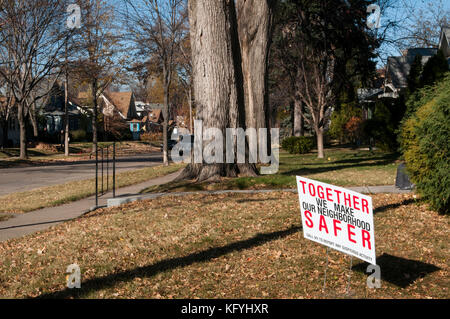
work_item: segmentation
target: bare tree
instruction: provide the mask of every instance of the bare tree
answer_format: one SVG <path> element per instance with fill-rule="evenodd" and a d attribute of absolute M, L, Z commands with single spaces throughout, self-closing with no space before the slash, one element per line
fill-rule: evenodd
<path fill-rule="evenodd" d="M 182 0 L 168 0 L 164 1 L 154 0 L 124 0 L 126 7 L 125 18 L 131 36 L 138 48 L 138 54 L 147 58 L 152 55 L 157 58 L 162 78 L 164 92 L 163 123 L 163 159 L 164 165 L 169 165 L 168 148 L 168 130 L 170 97 L 170 88 L 173 74 L 175 70 L 176 55 L 179 53 L 180 44 L 188 29 L 186 25 L 187 19 L 186 1 Z"/>
<path fill-rule="evenodd" d="M 90 97 L 89 102 L 91 105 L 92 113 L 93 147 L 92 151 L 95 152 L 98 140 L 98 116 L 99 110 L 98 99 L 108 86 L 118 78 L 122 69 L 122 65 L 127 57 L 118 58 L 119 48 L 121 37 L 115 24 L 114 8 L 106 1 L 100 0 L 78 0 L 77 3 L 81 8 L 82 20 L 82 25 L 78 33 L 78 36 L 74 38 L 74 48 L 77 53 L 74 57 L 78 62 L 78 67 L 73 70 L 80 82 L 88 83 L 90 88 Z"/>
<path fill-rule="evenodd" d="M 0 58 L 2 66 L 0 74 L 7 83 L 17 106 L 17 113 L 20 129 L 20 159 L 27 159 L 27 140 L 26 119 L 33 105 L 43 95 L 32 94 L 36 87 L 45 79 L 52 78 L 56 80 L 61 71 L 58 67 L 59 58 L 65 43 L 65 37 L 61 27 L 65 12 L 65 1 L 47 0 L 26 1 L 22 0 L 5 0 L 0 10 L 0 21 L 6 21 L 8 28 L 0 28 Z"/>
<path fill-rule="evenodd" d="M 192 63 L 190 43 L 188 36 L 182 42 L 180 46 L 180 53 L 177 64 L 178 76 L 186 97 L 188 101 L 189 113 L 189 125 L 190 133 L 193 134 L 193 98 L 192 75 Z"/>
<path fill-rule="evenodd" d="M 404 15 L 402 26 L 400 33 L 402 35 L 396 40 L 401 50 L 413 47 L 421 47 L 436 48 L 439 43 L 439 38 L 441 27 L 448 25 L 450 12 L 449 7 L 446 7 L 443 0 L 435 0 L 426 2 L 423 6 L 418 6 L 416 1 L 406 0 L 399 1 Z"/>

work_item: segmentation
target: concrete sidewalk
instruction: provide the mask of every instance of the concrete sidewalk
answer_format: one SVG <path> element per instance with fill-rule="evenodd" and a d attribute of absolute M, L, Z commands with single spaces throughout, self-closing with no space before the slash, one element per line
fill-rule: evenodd
<path fill-rule="evenodd" d="M 22 214 L 19 214 L 12 218 L 0 223 L 0 241 L 4 241 L 12 238 L 16 238 L 48 228 L 52 226 L 78 217 L 92 209 L 95 205 L 95 195 L 87 198 L 74 202 L 55 207 L 46 208 Z M 176 178 L 180 172 L 175 173 L 152 179 L 146 182 L 122 188 L 116 189 L 116 198 L 125 197 L 138 194 L 142 190 L 151 186 L 167 183 Z M 99 198 L 99 206 L 106 206 L 108 198 L 112 198 L 112 192 L 109 192 Z"/>
<path fill-rule="evenodd" d="M 154 199 L 159 197 L 172 196 L 183 196 L 195 194 L 204 194 L 208 195 L 233 193 L 240 194 L 238 193 L 247 194 L 265 193 L 274 192 L 288 192 L 297 193 L 297 189 L 288 188 L 290 189 L 273 189 L 251 190 L 227 190 L 207 191 L 185 192 L 155 193 L 143 194 L 139 194 L 128 196 L 117 197 L 117 198 L 107 200 L 107 206 L 110 207 L 119 206 L 123 204 L 136 201 Z M 382 186 L 367 186 L 349 187 L 346 189 L 352 190 L 356 192 L 366 194 L 389 193 L 410 193 L 412 190 L 402 190 L 395 187 L 395 185 L 384 185 Z"/>
<path fill-rule="evenodd" d="M 16 217 L 0 223 L 0 241 L 4 241 L 13 238 L 19 237 L 48 228 L 52 226 L 78 217 L 92 209 L 95 204 L 95 196 L 57 207 L 46 208 L 23 214 L 17 215 Z M 194 194 L 215 194 L 238 193 L 246 193 L 250 194 L 259 193 L 266 193 L 278 191 L 284 191 L 296 193 L 297 189 L 251 190 L 232 190 L 210 191 L 186 192 L 160 193 L 140 194 L 140 191 L 151 186 L 167 183 L 173 180 L 179 175 L 180 171 L 168 175 L 153 179 L 143 183 L 127 187 L 122 188 L 116 191 L 116 198 L 112 200 L 112 193 L 110 192 L 102 196 L 99 200 L 99 206 L 116 206 L 130 202 L 168 196 L 184 196 Z M 392 185 L 384 186 L 370 186 L 348 187 L 348 189 L 365 194 L 388 193 L 408 193 L 412 191 L 408 190 L 401 190 Z"/>

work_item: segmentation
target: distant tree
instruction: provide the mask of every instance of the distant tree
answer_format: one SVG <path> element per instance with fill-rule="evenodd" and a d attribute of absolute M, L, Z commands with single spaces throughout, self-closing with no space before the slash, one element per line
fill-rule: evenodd
<path fill-rule="evenodd" d="M 422 57 L 419 53 L 418 55 L 416 55 L 410 69 L 407 80 L 408 88 L 409 93 L 412 93 L 418 89 L 421 85 L 421 76 L 423 68 L 422 63 Z"/>
<path fill-rule="evenodd" d="M 442 50 L 438 50 L 437 54 L 432 57 L 425 63 L 420 80 L 421 87 L 428 85 L 432 85 L 436 82 L 440 80 L 444 77 L 445 73 L 449 71 L 448 63 L 446 59 Z"/>
<path fill-rule="evenodd" d="M 35 116 L 34 103 L 49 93 L 36 94 L 36 88 L 46 80 L 56 81 L 61 72 L 59 65 L 61 56 L 67 39 L 67 34 L 63 24 L 67 1 L 45 0 L 26 1 L 22 0 L 4 0 L 0 9 L 0 21 L 8 27 L 0 27 L 0 62 L 2 66 L 0 70 L 0 75 L 7 84 L 9 94 L 13 97 L 17 108 L 17 114 L 20 130 L 20 159 L 27 159 L 27 119 Z M 53 87 L 49 84 L 48 91 Z"/>
<path fill-rule="evenodd" d="M 168 146 L 168 129 L 170 98 L 170 88 L 175 68 L 176 55 L 178 54 L 181 42 L 187 32 L 186 21 L 187 23 L 187 11 L 184 0 L 169 0 L 165 1 L 157 0 L 123 0 L 126 6 L 125 19 L 131 38 L 134 42 L 139 54 L 146 60 L 152 56 L 156 65 L 161 76 L 164 93 L 163 121 L 163 161 L 164 165 L 169 165 Z"/>
<path fill-rule="evenodd" d="M 78 67 L 72 71 L 81 83 L 88 83 L 90 96 L 89 101 L 92 112 L 92 140 L 93 144 L 92 148 L 92 152 L 96 151 L 98 139 L 98 123 L 99 109 L 98 100 L 101 95 L 119 76 L 124 57 L 120 59 L 117 57 L 120 50 L 119 45 L 121 38 L 116 29 L 114 23 L 115 20 L 113 7 L 103 0 L 76 0 L 81 9 L 82 19 L 82 25 L 77 37 L 74 40 L 77 53 L 74 57 L 78 62 Z"/>
<path fill-rule="evenodd" d="M 351 91 L 354 80 L 362 84 L 367 83 L 375 70 L 374 57 L 374 51 L 380 44 L 373 34 L 367 31 L 366 16 L 367 3 L 363 1 L 331 1 L 327 0 L 315 1 L 299 0 L 301 1 L 283 1 L 278 15 L 274 41 L 274 56 L 279 64 L 286 72 L 286 79 L 291 82 L 294 104 L 294 123 L 301 123 L 295 119 L 301 116 L 306 123 L 313 128 L 317 139 L 318 157 L 323 159 L 324 155 L 323 137 L 331 115 L 331 108 L 335 106 L 339 95 L 344 90 Z"/>
<path fill-rule="evenodd" d="M 405 16 L 402 20 L 400 31 L 401 37 L 396 41 L 400 48 L 404 49 L 420 47 L 437 48 L 439 40 L 440 31 L 442 26 L 448 25 L 449 22 L 450 10 L 445 6 L 446 0 L 439 0 L 427 1 L 425 5 L 419 7 L 416 0 L 401 0 L 400 2 Z"/>

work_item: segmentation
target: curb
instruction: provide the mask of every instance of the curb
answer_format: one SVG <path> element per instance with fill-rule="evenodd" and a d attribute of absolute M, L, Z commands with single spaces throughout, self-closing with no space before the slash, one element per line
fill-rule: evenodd
<path fill-rule="evenodd" d="M 108 199 L 106 207 L 116 207 L 128 203 L 132 202 L 145 200 L 154 199 L 161 197 L 172 196 L 186 196 L 196 194 L 214 195 L 221 194 L 235 193 L 254 194 L 259 193 L 282 192 L 288 192 L 297 193 L 297 189 L 288 188 L 290 189 L 275 189 L 253 190 L 228 190 L 208 191 L 186 192 L 159 193 L 155 193 L 136 195 L 119 198 Z M 375 190 L 373 186 L 369 186 L 349 187 L 348 189 L 367 194 L 388 193 L 411 193 L 413 190 L 403 190 L 399 189 L 394 186 L 388 185 L 389 186 L 384 186 L 379 190 Z"/>

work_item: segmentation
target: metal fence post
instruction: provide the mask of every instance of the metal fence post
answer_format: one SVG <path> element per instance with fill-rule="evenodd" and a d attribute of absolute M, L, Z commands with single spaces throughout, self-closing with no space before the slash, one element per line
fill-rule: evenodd
<path fill-rule="evenodd" d="M 115 191 L 116 179 L 115 175 L 116 153 L 116 145 L 114 141 L 113 146 L 113 198 L 115 198 Z"/>
<path fill-rule="evenodd" d="M 106 187 L 106 191 L 110 190 L 109 189 L 109 144 L 106 149 L 106 168 L 107 172 Z"/>
<path fill-rule="evenodd" d="M 104 174 L 104 149 L 102 146 L 101 151 L 101 193 L 103 196 L 104 192 Z"/>
<path fill-rule="evenodd" d="M 95 171 L 96 169 L 95 186 L 95 192 L 96 196 L 95 201 L 95 206 L 98 207 L 98 146 L 96 142 L 95 144 L 95 150 L 96 162 L 96 166 Z"/>

